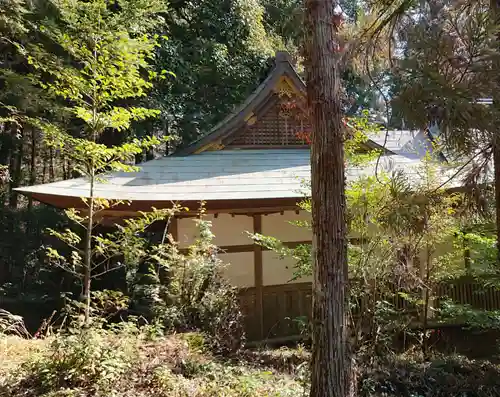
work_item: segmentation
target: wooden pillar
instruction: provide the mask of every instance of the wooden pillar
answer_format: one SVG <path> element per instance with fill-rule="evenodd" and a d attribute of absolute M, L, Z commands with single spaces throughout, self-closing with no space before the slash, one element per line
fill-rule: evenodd
<path fill-rule="evenodd" d="M 175 242 L 178 242 L 179 237 L 178 234 L 178 218 L 174 216 L 173 216 L 171 220 L 170 219 L 169 231 L 169 235 L 170 233 L 172 237 Z"/>
<path fill-rule="evenodd" d="M 259 325 L 259 335 L 260 339 L 264 339 L 264 324 L 263 301 L 263 266 L 262 247 L 259 245 L 254 243 L 254 284 L 256 293 L 255 300 L 256 311 L 256 315 Z M 262 233 L 262 214 L 253 214 L 253 229 L 254 233 Z"/>

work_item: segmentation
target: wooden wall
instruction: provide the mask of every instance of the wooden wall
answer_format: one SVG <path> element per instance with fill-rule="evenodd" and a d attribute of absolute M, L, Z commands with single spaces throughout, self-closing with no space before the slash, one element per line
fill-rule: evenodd
<path fill-rule="evenodd" d="M 259 233 L 275 237 L 290 245 L 296 245 L 302 243 L 310 243 L 312 233 L 306 228 L 297 226 L 292 222 L 308 220 L 309 214 L 293 211 L 284 211 L 270 214 L 257 213 L 232 215 L 225 213 L 208 215 L 206 219 L 212 222 L 212 231 L 215 236 L 215 244 L 221 248 L 220 258 L 226 263 L 224 274 L 231 283 L 240 289 L 240 302 L 246 318 L 247 340 L 252 341 L 290 337 L 300 335 L 303 326 L 302 322 L 309 317 L 312 305 L 311 295 L 312 289 L 310 277 L 292 281 L 294 261 L 290 259 L 280 259 L 277 254 L 254 244 L 248 233 Z M 500 291 L 493 288 L 485 289 L 473 280 L 464 279 L 452 284 L 441 284 L 436 292 L 438 296 L 447 296 L 457 302 L 470 304 L 475 307 L 489 310 L 500 309 Z M 188 247 L 196 237 L 196 225 L 192 218 L 180 218 L 175 225 L 175 233 L 181 247 Z M 402 304 L 398 301 L 396 305 Z"/>
<path fill-rule="evenodd" d="M 219 214 L 208 214 L 205 219 L 212 223 L 212 231 L 215 236 L 214 242 L 221 250 L 220 257 L 227 265 L 224 270 L 225 275 L 230 283 L 240 288 L 264 286 L 281 285 L 289 282 L 296 283 L 311 281 L 310 279 L 304 279 L 292 281 L 294 261 L 290 259 L 281 260 L 277 254 L 254 244 L 248 233 L 258 233 L 275 237 L 288 244 L 308 243 L 311 239 L 311 232 L 305 228 L 292 223 L 296 221 L 303 221 L 308 219 L 308 213 L 297 213 L 293 211 L 284 211 L 271 214 L 247 214 L 243 215 Z M 193 218 L 180 218 L 177 223 L 177 237 L 181 248 L 186 248 L 195 241 L 197 230 Z"/>
<path fill-rule="evenodd" d="M 246 319 L 249 340 L 260 340 L 279 336 L 297 334 L 299 327 L 296 318 L 307 314 L 311 305 L 310 296 L 311 284 L 309 279 L 292 280 L 294 260 L 281 260 L 277 254 L 253 243 L 248 233 L 260 233 L 278 238 L 285 243 L 292 245 L 311 242 L 311 232 L 305 228 L 293 224 L 293 222 L 308 220 L 308 214 L 295 211 L 279 211 L 275 213 L 228 214 L 224 213 L 207 215 L 205 219 L 212 223 L 212 231 L 215 235 L 214 242 L 221 250 L 220 257 L 225 263 L 223 273 L 231 284 L 241 289 L 241 303 Z M 181 218 L 176 221 L 175 234 L 181 248 L 187 248 L 196 238 L 197 229 L 193 218 Z"/>

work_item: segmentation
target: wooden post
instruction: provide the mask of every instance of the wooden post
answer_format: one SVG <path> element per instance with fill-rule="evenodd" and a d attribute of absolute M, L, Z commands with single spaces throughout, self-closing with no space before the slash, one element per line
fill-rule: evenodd
<path fill-rule="evenodd" d="M 172 237 L 175 242 L 178 242 L 179 237 L 178 234 L 178 218 L 174 216 L 173 216 L 171 220 L 169 221 L 171 222 L 169 226 L 169 235 L 170 233 Z"/>
<path fill-rule="evenodd" d="M 259 244 L 254 244 L 254 284 L 256 293 L 255 302 L 257 319 L 259 324 L 259 338 L 264 340 L 264 324 L 263 301 L 263 265 L 262 248 Z M 253 229 L 254 233 L 262 233 L 262 214 L 253 214 Z"/>

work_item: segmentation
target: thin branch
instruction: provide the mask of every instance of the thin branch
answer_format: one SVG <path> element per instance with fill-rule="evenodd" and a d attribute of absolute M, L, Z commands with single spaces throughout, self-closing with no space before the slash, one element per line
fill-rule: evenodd
<path fill-rule="evenodd" d="M 487 150 L 491 149 L 492 145 L 491 144 L 470 158 L 462 166 L 458 168 L 456 172 L 449 178 L 430 193 L 434 193 L 440 189 L 447 184 L 457 176 L 459 175 L 461 171 L 465 169 L 470 163 L 480 155 L 487 151 Z"/>
<path fill-rule="evenodd" d="M 54 266 L 58 267 L 63 270 L 71 274 L 72 274 L 79 279 L 83 279 L 83 275 L 70 268 L 63 264 L 59 263 L 52 262 Z"/>
<path fill-rule="evenodd" d="M 125 264 L 123 263 L 110 269 L 108 269 L 100 273 L 92 275 L 91 278 L 97 278 L 103 275 L 114 271 L 122 268 L 125 267 Z"/>

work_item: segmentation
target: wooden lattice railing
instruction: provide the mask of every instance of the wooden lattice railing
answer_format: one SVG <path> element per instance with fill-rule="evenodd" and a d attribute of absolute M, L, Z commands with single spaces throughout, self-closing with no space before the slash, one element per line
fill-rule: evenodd
<path fill-rule="evenodd" d="M 257 306 L 256 294 L 258 290 L 254 288 L 247 288 L 240 291 L 240 299 L 242 310 L 245 315 L 246 321 L 247 338 L 252 341 L 265 339 L 282 338 L 299 335 L 303 326 L 301 319 L 309 318 L 312 306 L 311 287 L 310 283 L 285 284 L 284 285 L 266 286 L 262 288 L 262 311 Z M 485 287 L 481 283 L 469 278 L 465 278 L 439 284 L 433 295 L 435 305 L 439 305 L 440 300 L 449 299 L 460 304 L 468 304 L 477 309 L 492 310 L 500 310 L 500 290 L 493 287 Z M 394 294 L 393 301 L 397 309 L 404 309 L 410 312 L 414 309 L 411 304 Z"/>

